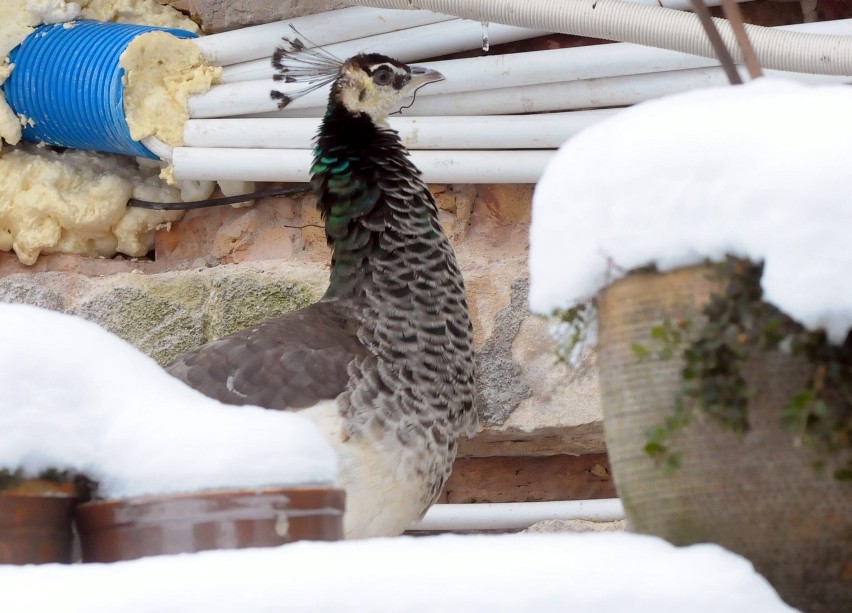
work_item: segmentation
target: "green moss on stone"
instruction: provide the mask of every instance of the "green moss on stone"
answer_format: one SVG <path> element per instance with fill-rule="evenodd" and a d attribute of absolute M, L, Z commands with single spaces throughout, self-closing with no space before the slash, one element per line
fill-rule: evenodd
<path fill-rule="evenodd" d="M 167 302 L 181 304 L 189 309 L 198 310 L 204 310 L 210 297 L 210 281 L 205 275 L 197 274 L 174 276 L 165 274 L 144 277 L 143 287 L 154 296 L 158 297 Z"/>
<path fill-rule="evenodd" d="M 96 323 L 130 343 L 164 365 L 181 355 L 209 341 L 252 326 L 264 320 L 310 304 L 319 298 L 310 286 L 291 282 L 274 275 L 223 267 L 187 273 L 168 273 L 148 275 L 125 275 L 102 282 L 94 280 L 88 285 L 82 299 L 68 301 L 74 304 L 70 312 Z M 40 274 L 37 282 L 9 287 L 5 294 L 0 294 L 0 301 L 33 303 L 62 310 L 61 295 L 53 286 L 54 278 Z"/>
<path fill-rule="evenodd" d="M 210 312 L 209 341 L 252 326 L 265 320 L 308 305 L 317 300 L 308 288 L 291 282 L 273 279 L 260 275 L 248 274 L 236 277 L 222 277 L 213 281 L 211 290 L 213 307 Z"/>
<path fill-rule="evenodd" d="M 80 304 L 74 313 L 96 323 L 130 343 L 156 360 L 159 364 L 166 364 L 176 357 L 205 341 L 203 314 L 179 302 L 166 300 L 149 291 L 134 287 L 118 286 Z"/>

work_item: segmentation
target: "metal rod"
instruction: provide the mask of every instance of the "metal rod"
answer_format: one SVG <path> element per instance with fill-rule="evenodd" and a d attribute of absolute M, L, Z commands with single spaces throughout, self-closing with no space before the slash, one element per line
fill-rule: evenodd
<path fill-rule="evenodd" d="M 725 71 L 730 83 L 734 85 L 742 84 L 742 79 L 737 71 L 735 63 L 722 38 L 710 14 L 709 10 L 702 0 L 691 0 L 694 11 L 705 31 L 711 44 Z"/>
<path fill-rule="evenodd" d="M 756 53 L 745 29 L 742 12 L 736 0 L 722 0 L 722 9 L 731 26 L 741 51 L 750 76 L 753 79 L 763 76 L 762 71 Z"/>

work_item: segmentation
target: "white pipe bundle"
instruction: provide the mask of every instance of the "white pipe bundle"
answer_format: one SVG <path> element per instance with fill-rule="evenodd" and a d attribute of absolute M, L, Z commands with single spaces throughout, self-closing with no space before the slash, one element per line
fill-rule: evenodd
<path fill-rule="evenodd" d="M 618 111 L 604 107 L 619 107 L 686 90 L 728 83 L 716 59 L 628 43 L 610 44 L 426 63 L 447 78 L 424 89 L 405 113 L 411 117 L 391 117 L 389 124 L 398 131 L 427 181 L 443 183 L 528 183 L 537 181 L 554 149 L 585 127 Z M 225 69 L 226 82 L 190 100 L 190 116 L 185 133 L 185 147 L 162 151 L 163 157 L 173 159 L 175 178 L 199 180 L 305 181 L 310 177 L 311 141 L 327 104 L 327 87 L 298 98 L 281 112 L 269 94 L 285 84 L 271 80 L 270 59 L 250 60 L 245 56 Z M 385 31 L 375 25 L 377 13 L 371 9 L 346 9 L 321 16 L 330 25 L 323 47 L 342 58 L 364 50 L 391 54 L 407 62 L 470 48 L 481 44 L 484 24 L 455 19 L 440 21 L 441 15 L 419 11 L 391 11 Z M 852 35 L 852 20 L 786 26 L 773 30 Z M 523 39 L 543 32 L 490 24 L 487 29 L 492 43 Z M 267 54 L 278 43 L 277 36 L 294 36 L 287 21 L 257 32 Z M 764 72 L 809 82 L 850 82 L 850 77 L 769 71 Z M 369 25 L 357 30 L 360 38 L 354 41 L 344 24 L 352 17 Z M 318 27 L 320 16 L 311 16 L 315 22 L 300 22 L 296 28 Z M 689 0 L 663 0 L 664 6 L 689 4 Z M 659 0 L 634 0 L 654 5 Z M 418 19 L 405 20 L 407 14 Z"/>
<path fill-rule="evenodd" d="M 445 114 L 487 114 L 531 112 L 624 105 L 694 87 L 721 84 L 716 70 L 680 74 L 681 71 L 719 66 L 716 60 L 627 43 L 601 45 L 433 62 L 425 64 L 441 72 L 447 78 L 421 91 L 412 113 L 422 115 Z M 282 84 L 269 78 L 214 86 L 208 93 L 191 97 L 189 105 L 191 118 L 205 118 L 276 113 L 277 105 L 268 94 L 273 89 L 283 90 Z M 320 116 L 325 107 L 328 93 L 327 86 L 294 100 L 280 116 Z M 779 31 L 852 36 L 852 20 L 835 21 L 779 27 Z M 848 78 L 842 76 L 831 79 L 812 78 L 795 73 L 782 73 L 792 78 L 822 82 L 847 82 Z M 667 72 L 665 78 L 681 78 L 679 87 L 674 84 L 657 86 L 661 79 L 645 75 Z M 625 86 L 622 94 L 608 94 L 596 101 L 596 91 Z M 500 88 L 529 88 L 495 94 Z M 600 84 L 593 79 L 619 78 Z M 458 97 L 462 92 L 471 92 L 469 96 Z M 426 100 L 440 96 L 444 101 Z M 646 94 L 650 87 L 658 94 Z M 551 87 L 539 86 L 560 83 Z M 570 84 L 585 81 L 583 85 Z"/>

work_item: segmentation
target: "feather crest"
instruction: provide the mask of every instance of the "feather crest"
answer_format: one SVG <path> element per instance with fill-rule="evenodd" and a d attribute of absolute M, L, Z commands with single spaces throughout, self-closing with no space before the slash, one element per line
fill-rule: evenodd
<path fill-rule="evenodd" d="M 279 109 L 283 109 L 294 100 L 320 88 L 333 81 L 338 75 L 343 61 L 319 46 L 315 45 L 302 35 L 291 25 L 294 32 L 306 40 L 313 46 L 309 47 L 298 37 L 282 37 L 284 44 L 276 49 L 272 57 L 272 65 L 275 71 L 273 80 L 295 85 L 270 92 L 271 98 L 277 101 Z"/>

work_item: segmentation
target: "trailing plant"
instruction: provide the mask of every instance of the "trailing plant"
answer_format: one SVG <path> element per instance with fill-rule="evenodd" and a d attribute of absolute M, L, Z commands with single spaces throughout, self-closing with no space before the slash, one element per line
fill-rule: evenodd
<path fill-rule="evenodd" d="M 3 467 L 0 471 L 0 490 L 16 489 L 24 482 L 31 479 L 31 477 L 25 477 L 23 471 L 19 469 L 12 470 Z M 49 469 L 37 475 L 34 479 L 57 483 L 64 483 L 69 481 L 69 474 L 53 469 Z"/>
<path fill-rule="evenodd" d="M 676 395 L 673 412 L 666 421 L 648 432 L 645 451 L 667 470 L 677 469 L 681 456 L 671 442 L 676 434 L 697 417 L 699 411 L 737 433 L 743 434 L 749 430 L 748 406 L 752 393 L 743 373 L 743 367 L 753 354 L 763 351 L 779 351 L 804 357 L 813 367 L 813 372 L 804 387 L 793 396 L 781 411 L 780 419 L 796 445 L 805 445 L 816 450 L 821 459 L 817 464 L 818 468 L 825 465 L 830 456 L 841 455 L 841 464 L 834 472 L 835 479 L 852 480 L 852 334 L 840 347 L 829 343 L 824 332 L 807 330 L 772 305 L 764 302 L 760 282 L 763 266 L 743 259 L 729 258 L 717 265 L 717 271 L 723 278 L 726 290 L 713 295 L 703 309 L 705 322 L 698 328 L 690 321 L 667 321 L 651 330 L 652 346 L 634 345 L 633 350 L 639 360 L 653 359 L 665 360 L 680 356 L 684 360 L 681 372 L 682 383 Z"/>
<path fill-rule="evenodd" d="M 580 357 L 585 347 L 595 343 L 596 337 L 597 314 L 591 299 L 566 309 L 554 311 L 553 315 L 558 323 L 552 328 L 552 334 L 557 342 L 557 348 L 556 353 L 557 361 L 575 367 L 579 364 Z"/>
<path fill-rule="evenodd" d="M 73 484 L 81 499 L 89 499 L 96 488 L 96 483 L 92 481 L 83 475 L 66 470 L 61 470 L 53 468 L 42 471 L 34 477 L 25 475 L 21 469 L 11 470 L 7 468 L 0 468 L 0 491 L 17 489 L 29 481 L 36 480 L 59 484 Z"/>

